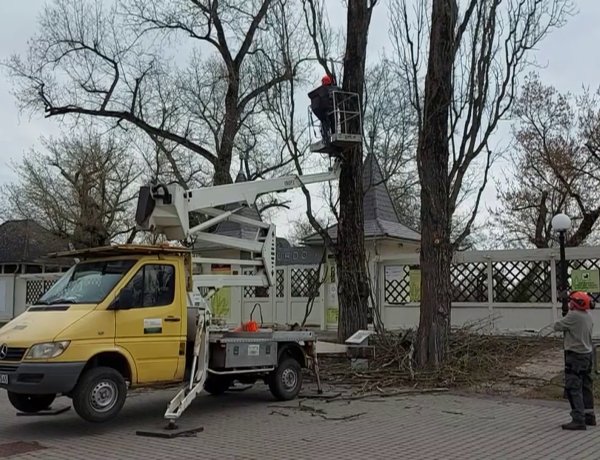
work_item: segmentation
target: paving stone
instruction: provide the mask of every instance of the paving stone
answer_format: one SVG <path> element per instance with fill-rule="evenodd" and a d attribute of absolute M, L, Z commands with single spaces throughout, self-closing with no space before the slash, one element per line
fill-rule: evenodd
<path fill-rule="evenodd" d="M 73 411 L 54 417 L 17 417 L 4 392 L 0 393 L 0 444 L 37 442 L 46 449 L 13 455 L 9 459 L 84 460 L 193 459 L 404 459 L 416 458 L 423 459 L 600 459 L 600 428 L 591 428 L 584 432 L 563 432 L 559 426 L 569 418 L 567 403 L 463 396 L 449 394 L 409 396 L 385 399 L 328 402 L 319 400 L 276 402 L 262 386 L 249 391 L 217 397 L 204 396 L 197 399 L 179 422 L 181 428 L 204 427 L 204 431 L 190 438 L 161 439 L 136 436 L 136 431 L 160 429 L 164 424 L 162 416 L 173 391 L 142 392 L 129 399 L 121 415 L 114 421 L 101 425 L 89 424 L 79 419 Z"/>

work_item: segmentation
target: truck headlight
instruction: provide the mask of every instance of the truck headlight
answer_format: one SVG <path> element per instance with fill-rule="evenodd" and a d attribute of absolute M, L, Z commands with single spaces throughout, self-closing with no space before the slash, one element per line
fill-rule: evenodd
<path fill-rule="evenodd" d="M 70 343 L 70 341 L 63 341 L 59 342 L 53 342 L 37 344 L 31 347 L 24 359 L 48 359 L 55 358 L 59 356 L 66 350 Z"/>

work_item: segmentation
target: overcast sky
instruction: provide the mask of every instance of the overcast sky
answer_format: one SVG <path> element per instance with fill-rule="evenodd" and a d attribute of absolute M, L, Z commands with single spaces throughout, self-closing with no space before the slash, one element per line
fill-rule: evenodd
<path fill-rule="evenodd" d="M 600 85 L 600 62 L 598 50 L 600 43 L 600 0 L 578 0 L 579 14 L 571 19 L 565 27 L 555 32 L 543 42 L 536 54 L 539 63 L 544 66 L 540 71 L 543 82 L 555 85 L 561 91 L 579 92 L 583 85 L 595 88 Z M 41 135 L 58 132 L 56 122 L 39 116 L 32 118 L 20 115 L 11 92 L 11 83 L 4 72 L 0 74 L 0 184 L 4 184 L 14 179 L 14 174 L 10 169 L 11 163 L 20 159 L 23 154 L 37 144 Z M 36 32 L 37 18 L 45 2 L 41 0 L 26 0 L 16 1 L 0 0 L 0 59 L 5 59 L 14 53 L 20 53 L 26 50 L 27 40 Z M 383 0 L 374 15 L 370 37 L 370 56 L 376 56 L 388 41 L 387 1 Z M 494 187 L 490 186 L 487 191 L 485 197 L 487 205 L 493 204 L 495 197 Z M 341 26 L 344 20 L 344 15 L 336 10 L 331 18 Z M 289 221 L 288 217 L 282 216 L 276 219 L 278 225 L 284 226 Z M 503 172 L 503 168 L 495 168 L 494 179 L 498 180 Z M 339 11 L 339 0 L 331 0 L 331 4 Z"/>

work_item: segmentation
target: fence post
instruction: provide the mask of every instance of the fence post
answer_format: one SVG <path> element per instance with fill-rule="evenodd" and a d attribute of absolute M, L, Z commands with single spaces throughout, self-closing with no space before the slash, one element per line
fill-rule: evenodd
<path fill-rule="evenodd" d="M 387 329 L 387 325 L 385 324 L 384 313 L 384 305 L 385 299 L 384 288 L 385 290 L 384 281 L 383 271 L 384 269 L 384 265 L 382 261 L 378 260 L 375 271 L 376 279 L 375 287 L 376 291 L 375 300 L 377 304 L 376 307 L 378 310 L 378 315 L 381 322 L 381 326 Z"/>
<path fill-rule="evenodd" d="M 558 320 L 557 313 L 558 302 L 557 289 L 557 284 L 556 261 L 554 256 L 551 256 L 550 260 L 551 274 L 551 293 L 552 313 L 552 317 L 554 323 Z"/>
<path fill-rule="evenodd" d="M 489 313 L 492 323 L 492 330 L 495 331 L 496 327 L 495 320 L 493 316 L 494 310 L 493 304 L 494 300 L 493 291 L 493 267 L 492 262 L 490 257 L 486 257 L 487 259 L 486 265 L 487 275 L 487 279 L 488 309 Z"/>

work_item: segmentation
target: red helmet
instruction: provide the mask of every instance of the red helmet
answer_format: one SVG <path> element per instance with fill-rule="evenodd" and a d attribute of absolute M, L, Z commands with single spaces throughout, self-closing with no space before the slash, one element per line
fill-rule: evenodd
<path fill-rule="evenodd" d="M 332 84 L 332 78 L 328 75 L 324 75 L 321 80 L 322 84 L 327 86 Z"/>
<path fill-rule="evenodd" d="M 592 300 L 590 296 L 584 292 L 579 291 L 577 292 L 573 292 L 569 297 L 569 306 L 571 310 L 577 310 L 586 311 L 591 308 Z"/>

